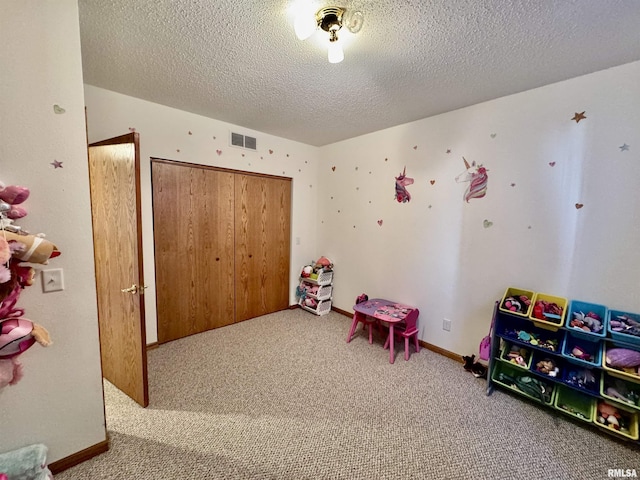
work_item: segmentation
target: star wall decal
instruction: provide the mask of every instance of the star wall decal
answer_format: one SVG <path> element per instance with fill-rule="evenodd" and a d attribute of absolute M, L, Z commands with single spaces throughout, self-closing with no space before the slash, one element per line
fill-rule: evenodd
<path fill-rule="evenodd" d="M 624 143 L 623 145 L 619 146 L 621 152 L 628 151 L 629 151 L 630 147 L 628 144 Z"/>
<path fill-rule="evenodd" d="M 579 121 L 587 118 L 585 114 L 585 111 L 584 111 L 580 113 L 577 113 L 577 111 L 572 119 L 571 117 L 571 120 L 575 120 L 577 124 Z"/>
<path fill-rule="evenodd" d="M 54 168 L 55 169 L 59 168 L 63 168 L 62 162 L 60 161 L 54 160 L 54 161 L 50 163 Z"/>

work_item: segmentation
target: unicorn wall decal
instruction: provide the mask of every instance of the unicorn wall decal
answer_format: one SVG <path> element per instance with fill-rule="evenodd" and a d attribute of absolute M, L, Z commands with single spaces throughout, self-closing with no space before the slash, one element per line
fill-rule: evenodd
<path fill-rule="evenodd" d="M 402 173 L 397 177 L 395 177 L 395 197 L 398 202 L 401 203 L 409 202 L 411 199 L 411 194 L 407 191 L 406 186 L 415 183 L 413 178 L 406 177 L 406 166 L 405 166 Z"/>
<path fill-rule="evenodd" d="M 470 199 L 477 198 L 481 198 L 486 195 L 488 179 L 487 169 L 481 165 L 477 165 L 474 160 L 470 166 L 467 160 L 463 157 L 464 164 L 466 168 L 465 171 L 458 175 L 455 179 L 456 183 L 471 182 L 467 188 L 463 198 L 468 203 Z"/>

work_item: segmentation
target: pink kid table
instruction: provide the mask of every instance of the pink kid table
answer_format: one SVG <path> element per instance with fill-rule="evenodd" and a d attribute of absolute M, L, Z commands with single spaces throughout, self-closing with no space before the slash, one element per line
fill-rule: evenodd
<path fill-rule="evenodd" d="M 418 334 L 417 323 L 417 319 L 420 311 L 414 307 L 401 304 L 391 301 L 377 298 L 362 302 L 353 306 L 354 312 L 353 320 L 351 326 L 347 339 L 347 343 L 350 342 L 359 322 L 369 327 L 369 343 L 372 343 L 372 324 L 382 321 L 388 323 L 389 327 L 389 335 L 385 344 L 385 349 L 388 342 L 390 351 L 389 363 L 394 363 L 394 339 L 395 335 L 394 328 L 397 324 L 402 324 L 401 334 L 405 339 L 405 361 L 409 358 L 408 342 L 410 337 L 415 337 L 416 352 L 419 348 L 417 334 Z"/>

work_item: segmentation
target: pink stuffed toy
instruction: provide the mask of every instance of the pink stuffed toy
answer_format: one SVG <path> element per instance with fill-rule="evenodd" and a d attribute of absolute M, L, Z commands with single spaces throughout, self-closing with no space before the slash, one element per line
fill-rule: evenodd
<path fill-rule="evenodd" d="M 11 219 L 18 219 L 27 215 L 27 211 L 19 205 L 26 201 L 29 196 L 30 192 L 28 188 L 19 186 L 6 186 L 0 182 L 0 201 L 6 202 L 10 207 L 6 213 L 7 217 Z"/>
<path fill-rule="evenodd" d="M 9 244 L 4 237 L 0 234 L 0 284 L 7 283 L 11 278 L 11 274 L 10 270 L 7 265 L 12 255 L 11 250 Z"/>
<path fill-rule="evenodd" d="M 15 314 L 19 314 L 23 313 L 20 309 L 15 312 L 12 312 L 11 316 L 0 321 L 0 359 L 9 359 L 17 356 L 25 351 L 32 346 L 36 342 L 45 347 L 51 344 L 50 337 L 48 331 L 41 326 L 25 318 L 12 316 Z"/>
<path fill-rule="evenodd" d="M 9 359 L 0 359 L 0 389 L 1 389 L 9 385 L 14 385 L 19 382 L 23 375 L 22 370 L 22 366 L 14 356 L 13 358 Z"/>

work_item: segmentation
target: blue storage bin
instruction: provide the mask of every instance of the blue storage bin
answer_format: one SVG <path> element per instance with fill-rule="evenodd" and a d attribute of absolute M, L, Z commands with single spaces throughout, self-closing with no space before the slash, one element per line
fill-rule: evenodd
<path fill-rule="evenodd" d="M 613 331 L 614 326 L 611 325 L 612 320 L 617 321 L 619 316 L 625 316 L 640 324 L 640 315 L 636 314 L 613 310 L 609 310 L 608 315 L 608 331 L 612 339 L 621 342 L 631 344 L 636 346 L 640 346 L 640 327 L 633 331 L 638 333 L 630 333 L 630 331 L 622 332 Z"/>
<path fill-rule="evenodd" d="M 530 366 L 530 370 L 538 374 L 560 381 L 565 369 L 562 359 L 556 354 L 548 354 L 544 352 L 536 350 L 534 353 Z M 551 367 L 555 367 L 551 371 Z"/>
<path fill-rule="evenodd" d="M 593 394 L 598 394 L 601 386 L 601 371 L 596 368 L 589 368 L 585 366 L 574 364 L 567 362 L 564 368 L 562 380 L 565 384 L 577 389 L 583 390 Z"/>
<path fill-rule="evenodd" d="M 495 332 L 500 336 L 511 339 L 515 342 L 530 345 L 539 349 L 543 349 L 550 352 L 557 353 L 561 351 L 563 340 L 563 336 L 561 331 L 556 332 L 536 327 L 528 320 L 509 315 L 500 314 L 505 316 L 504 320 L 499 322 L 500 327 Z"/>
<path fill-rule="evenodd" d="M 572 300 L 569 305 L 569 309 L 565 324 L 566 327 L 570 330 L 573 335 L 580 337 L 586 340 L 595 342 L 607 336 L 608 312 L 607 306 L 574 300 Z M 591 311 L 600 317 L 601 327 L 600 332 L 589 332 L 571 325 L 574 319 L 574 313 L 581 313 L 586 315 Z"/>
<path fill-rule="evenodd" d="M 562 356 L 573 363 L 590 367 L 599 366 L 601 365 L 602 357 L 602 342 L 595 342 L 587 340 L 579 336 L 574 336 L 572 331 L 566 331 L 562 349 Z M 590 355 L 590 358 L 580 358 L 572 354 L 572 352 L 576 347 Z"/>

